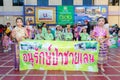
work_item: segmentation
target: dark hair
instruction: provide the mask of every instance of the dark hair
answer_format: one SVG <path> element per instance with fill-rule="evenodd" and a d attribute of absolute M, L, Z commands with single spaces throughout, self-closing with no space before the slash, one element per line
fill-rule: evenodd
<path fill-rule="evenodd" d="M 5 26 L 1 24 L 0 23 L 0 28 L 3 28 Z"/>
<path fill-rule="evenodd" d="M 47 23 L 42 23 L 41 28 L 42 28 L 44 24 L 45 24 Z"/>
<path fill-rule="evenodd" d="M 7 24 L 12 24 L 9 22 L 7 22 Z"/>
<path fill-rule="evenodd" d="M 106 25 L 108 23 L 108 19 L 106 18 L 104 18 L 105 22 Z"/>
<path fill-rule="evenodd" d="M 19 20 L 20 19 L 23 23 L 23 19 L 19 17 L 16 19 L 16 23 L 18 19 Z"/>
<path fill-rule="evenodd" d="M 97 22 L 98 20 L 103 18 L 105 21 L 105 18 L 103 17 L 99 17 L 98 19 L 97 17 Z"/>
<path fill-rule="evenodd" d="M 40 28 L 39 26 L 38 30 L 41 29 L 42 30 L 41 26 Z"/>

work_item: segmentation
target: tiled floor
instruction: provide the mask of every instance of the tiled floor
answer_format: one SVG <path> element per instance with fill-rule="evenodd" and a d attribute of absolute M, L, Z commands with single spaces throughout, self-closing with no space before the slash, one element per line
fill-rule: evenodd
<path fill-rule="evenodd" d="M 12 51 L 8 53 L 3 53 L 1 48 L 0 49 L 0 80 L 120 80 L 120 48 L 114 49 L 110 49 L 110 51 L 108 63 L 103 66 L 105 66 L 105 70 L 106 70 L 104 73 L 99 71 L 98 73 L 89 72 L 73 71 L 47 71 L 35 70 L 19 71 L 14 71 L 13 53 Z"/>

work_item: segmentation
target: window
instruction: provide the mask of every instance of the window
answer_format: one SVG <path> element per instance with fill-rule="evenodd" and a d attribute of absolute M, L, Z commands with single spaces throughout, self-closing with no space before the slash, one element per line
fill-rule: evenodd
<path fill-rule="evenodd" d="M 73 5 L 73 0 L 62 0 L 62 5 Z"/>
<path fill-rule="evenodd" d="M 86 6 L 91 6 L 92 4 L 92 0 L 83 0 L 83 5 Z"/>
<path fill-rule="evenodd" d="M 119 6 L 119 2 L 120 2 L 119 0 L 109 0 L 109 6 Z"/>
<path fill-rule="evenodd" d="M 13 6 L 23 6 L 24 4 L 24 0 L 13 0 Z"/>
<path fill-rule="evenodd" d="M 3 6 L 3 0 L 0 1 L 0 6 Z"/>
<path fill-rule="evenodd" d="M 48 6 L 48 0 L 37 0 L 37 4 L 40 6 Z"/>

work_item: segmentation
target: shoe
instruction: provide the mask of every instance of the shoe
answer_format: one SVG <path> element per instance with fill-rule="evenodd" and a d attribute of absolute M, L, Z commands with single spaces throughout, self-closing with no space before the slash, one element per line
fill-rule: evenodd
<path fill-rule="evenodd" d="M 102 72 L 106 72 L 105 71 L 102 67 L 101 70 Z"/>
<path fill-rule="evenodd" d="M 5 53 L 8 51 L 6 50 L 2 51 Z"/>
<path fill-rule="evenodd" d="M 13 69 L 16 71 L 19 71 L 19 69 L 17 68 Z"/>

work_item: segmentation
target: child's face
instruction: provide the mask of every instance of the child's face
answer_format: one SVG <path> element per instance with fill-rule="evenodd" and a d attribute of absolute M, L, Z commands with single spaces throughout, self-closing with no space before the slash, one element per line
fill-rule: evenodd
<path fill-rule="evenodd" d="M 42 31 L 41 29 L 38 30 L 40 34 Z"/>
<path fill-rule="evenodd" d="M 70 32 L 70 29 L 67 29 L 68 32 Z"/>
<path fill-rule="evenodd" d="M 57 30 L 60 30 L 60 27 L 58 25 Z"/>
<path fill-rule="evenodd" d="M 22 27 L 23 23 L 21 19 L 18 19 L 16 23 L 18 25 L 16 26 Z"/>
<path fill-rule="evenodd" d="M 46 27 L 46 24 L 42 25 L 45 27 Z"/>
<path fill-rule="evenodd" d="M 51 33 L 50 29 L 49 31 L 48 29 L 48 33 Z"/>
<path fill-rule="evenodd" d="M 98 21 L 98 26 L 103 26 L 105 22 L 104 18 L 100 18 Z"/>
<path fill-rule="evenodd" d="M 86 29 L 83 29 L 83 32 L 86 32 Z"/>
<path fill-rule="evenodd" d="M 59 29 L 62 30 L 62 26 L 60 26 Z"/>
<path fill-rule="evenodd" d="M 30 24 L 28 20 L 26 23 L 28 26 Z"/>
<path fill-rule="evenodd" d="M 70 28 L 70 25 L 68 23 L 67 28 Z"/>

